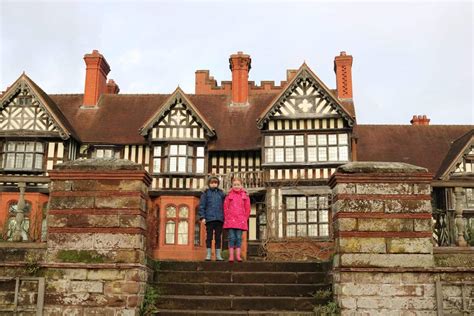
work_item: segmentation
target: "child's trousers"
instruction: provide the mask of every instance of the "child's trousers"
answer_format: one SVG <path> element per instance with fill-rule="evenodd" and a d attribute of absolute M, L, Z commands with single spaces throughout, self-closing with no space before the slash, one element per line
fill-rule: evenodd
<path fill-rule="evenodd" d="M 213 234 L 215 234 L 215 249 L 221 249 L 222 236 L 223 222 L 217 221 L 213 221 L 209 222 L 206 222 L 206 247 L 211 249 L 212 245 Z"/>
<path fill-rule="evenodd" d="M 244 232 L 240 229 L 230 229 L 228 230 L 229 246 L 231 248 L 239 248 L 241 247 L 242 239 L 242 232 Z"/>

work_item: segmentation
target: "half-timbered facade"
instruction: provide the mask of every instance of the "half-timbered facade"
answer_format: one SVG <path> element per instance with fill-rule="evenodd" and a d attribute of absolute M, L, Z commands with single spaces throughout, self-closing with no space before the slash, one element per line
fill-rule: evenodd
<path fill-rule="evenodd" d="M 229 189 L 232 177 L 240 177 L 253 202 L 247 239 L 256 246 L 263 240 L 292 241 L 332 244 L 331 194 L 327 182 L 338 166 L 355 160 L 397 161 L 408 162 L 428 168 L 434 175 L 434 199 L 436 207 L 452 212 L 443 220 L 448 221 L 463 213 L 453 200 L 464 198 L 467 215 L 473 207 L 473 192 L 474 146 L 471 126 L 442 126 L 422 125 L 391 126 L 357 125 L 352 97 L 351 56 L 342 53 L 334 59 L 337 89 L 329 89 L 305 63 L 297 70 L 288 70 L 286 80 L 279 85 L 266 81 L 259 85 L 247 80 L 251 64 L 250 56 L 240 52 L 229 57 L 232 81 L 219 84 L 205 71 L 196 71 L 196 90 L 193 95 L 178 88 L 171 94 L 120 94 L 118 85 L 107 77 L 110 68 L 104 57 L 96 50 L 84 57 L 87 67 L 84 94 L 53 94 L 45 92 L 24 73 L 0 96 L 0 229 L 2 238 L 11 240 L 20 226 L 23 240 L 44 240 L 49 186 L 48 171 L 64 161 L 89 158 L 113 158 L 126 159 L 141 164 L 153 178 L 149 188 L 151 217 L 149 221 L 154 257 L 160 259 L 198 259 L 203 257 L 204 230 L 197 217 L 197 204 L 210 174 L 217 175 L 224 189 Z M 20 194 L 27 201 L 23 210 L 25 220 L 18 226 L 16 213 Z M 456 236 L 444 237 L 441 231 L 440 243 L 455 242 Z"/>

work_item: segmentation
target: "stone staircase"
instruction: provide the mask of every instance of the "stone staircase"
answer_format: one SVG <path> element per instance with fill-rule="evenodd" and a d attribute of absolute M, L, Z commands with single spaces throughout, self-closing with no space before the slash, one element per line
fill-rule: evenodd
<path fill-rule="evenodd" d="M 248 261 L 240 263 L 216 262 L 161 262 L 159 270 L 154 273 L 154 285 L 158 288 L 160 295 L 156 304 L 159 310 L 155 315 L 313 315 L 314 304 L 327 304 L 327 299 L 317 299 L 312 295 L 319 290 L 326 290 L 331 288 L 330 277 L 331 263 L 303 262 L 270 262 Z"/>

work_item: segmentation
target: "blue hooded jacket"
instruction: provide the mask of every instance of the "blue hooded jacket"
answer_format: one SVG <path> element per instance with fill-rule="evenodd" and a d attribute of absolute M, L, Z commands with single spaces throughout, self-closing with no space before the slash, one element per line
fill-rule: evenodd
<path fill-rule="evenodd" d="M 199 210 L 198 214 L 200 219 L 206 219 L 206 222 L 217 221 L 224 222 L 223 205 L 225 197 L 225 193 L 221 189 L 217 188 L 213 189 L 209 188 L 203 192 L 200 199 Z"/>

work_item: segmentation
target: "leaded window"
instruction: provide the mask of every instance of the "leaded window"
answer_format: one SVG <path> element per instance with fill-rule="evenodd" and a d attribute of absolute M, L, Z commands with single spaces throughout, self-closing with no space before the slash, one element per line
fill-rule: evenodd
<path fill-rule="evenodd" d="M 329 237 L 329 203 L 327 195 L 303 196 L 293 195 L 289 195 L 284 197 L 285 203 L 285 216 L 284 220 L 285 234 L 286 237 Z"/>
<path fill-rule="evenodd" d="M 189 207 L 185 205 L 182 205 L 178 207 L 174 205 L 167 205 L 166 210 L 165 244 L 173 244 L 184 245 L 188 244 L 189 224 L 188 225 L 189 211 Z"/>
<path fill-rule="evenodd" d="M 120 150 L 118 150 L 114 148 L 97 148 L 93 151 L 92 156 L 92 158 L 120 158 Z"/>
<path fill-rule="evenodd" d="M 310 163 L 321 162 L 336 162 L 349 160 L 349 153 L 348 134 L 344 133 L 338 134 L 309 134 L 287 135 L 271 135 L 265 136 L 264 151 L 266 163 L 295 163 L 306 162 Z"/>
<path fill-rule="evenodd" d="M 20 141 L 6 141 L 3 146 L 3 151 L 1 155 L 1 162 L 3 169 L 15 171 L 43 171 L 44 144 L 40 142 Z"/>
<path fill-rule="evenodd" d="M 171 144 L 167 146 L 157 145 L 153 146 L 153 172 L 156 173 L 164 172 L 175 173 L 205 173 L 205 150 L 203 146 L 196 146 L 184 144 Z"/>

